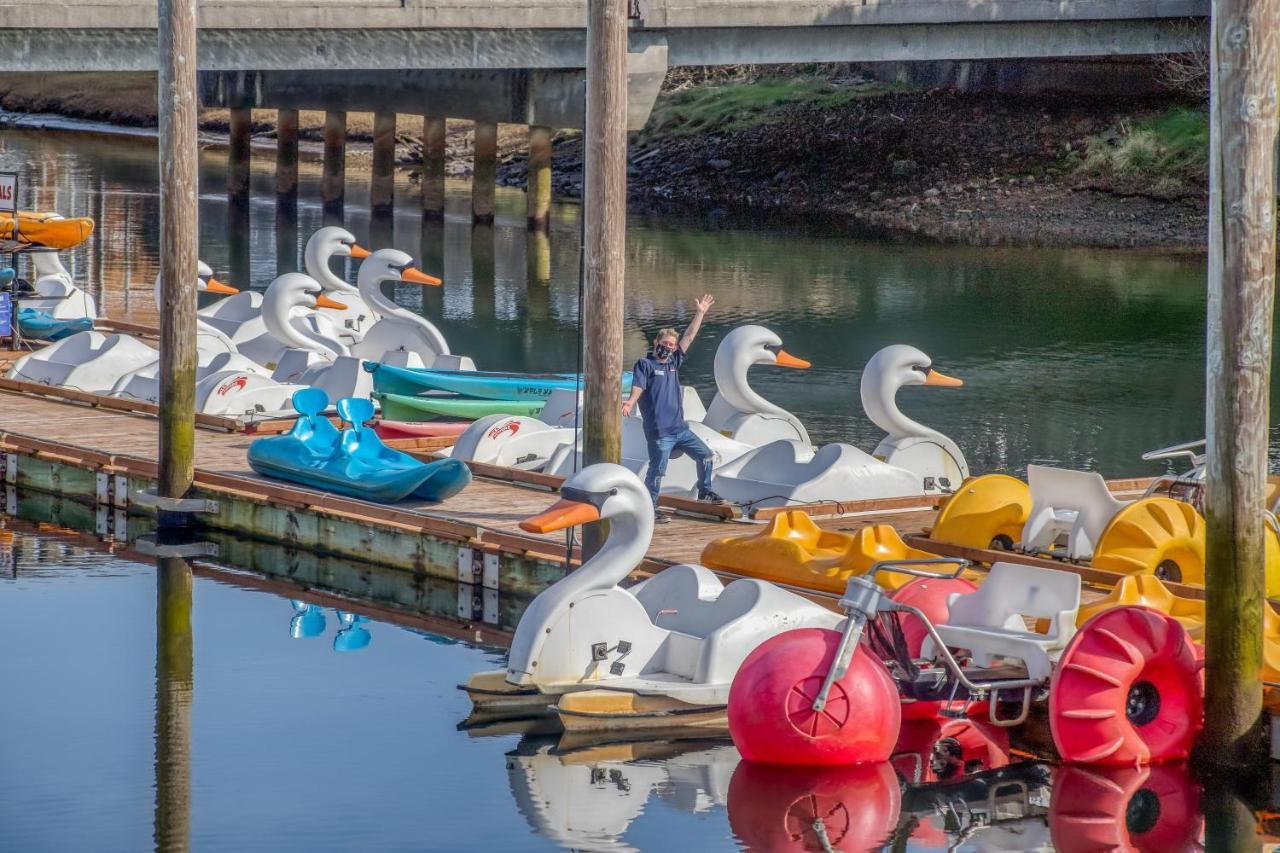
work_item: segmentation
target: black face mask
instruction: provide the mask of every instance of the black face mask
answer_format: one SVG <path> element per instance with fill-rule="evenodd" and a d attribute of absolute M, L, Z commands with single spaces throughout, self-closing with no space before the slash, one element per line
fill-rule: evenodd
<path fill-rule="evenodd" d="M 675 350 L 672 346 L 664 344 L 657 344 L 654 351 L 657 358 L 660 359 L 665 359 L 671 356 Z"/>

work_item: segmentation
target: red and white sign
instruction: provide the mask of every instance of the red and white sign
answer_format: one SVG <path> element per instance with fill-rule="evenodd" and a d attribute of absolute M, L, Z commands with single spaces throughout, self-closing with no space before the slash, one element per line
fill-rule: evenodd
<path fill-rule="evenodd" d="M 18 174 L 9 172 L 0 172 L 0 212 L 17 212 L 18 183 Z"/>

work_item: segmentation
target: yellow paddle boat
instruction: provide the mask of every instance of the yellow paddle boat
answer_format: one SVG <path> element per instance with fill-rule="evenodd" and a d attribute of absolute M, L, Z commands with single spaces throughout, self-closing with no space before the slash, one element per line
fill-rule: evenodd
<path fill-rule="evenodd" d="M 18 247 L 39 247 L 60 250 L 71 249 L 89 238 L 94 228 L 94 221 L 88 218 L 65 218 L 58 214 L 46 212 L 20 211 L 16 214 L 0 211 L 0 242 L 16 243 Z"/>
<path fill-rule="evenodd" d="M 833 593 L 843 593 L 849 577 L 864 574 L 880 561 L 933 559 L 939 556 L 907 546 L 893 526 L 886 524 L 869 525 L 851 533 L 823 530 L 802 510 L 789 510 L 773 517 L 760 532 L 747 535 L 724 537 L 711 541 L 702 552 L 701 561 L 703 565 L 773 582 Z M 883 571 L 876 580 L 888 589 L 897 589 L 913 579 L 909 575 Z M 937 569 L 941 574 L 958 567 L 941 564 Z"/>
<path fill-rule="evenodd" d="M 1027 483 L 999 473 L 967 479 L 941 508 L 929 536 L 938 542 L 985 549 L 1013 550 L 1080 563 L 1124 575 L 1147 574 L 1168 581 L 1204 586 L 1205 521 L 1200 512 L 1203 489 L 1203 458 L 1190 452 L 1199 442 L 1145 453 L 1144 459 L 1161 459 L 1176 455 L 1191 455 L 1196 465 L 1190 472 L 1157 479 L 1137 501 L 1117 500 L 1100 474 L 1030 465 Z M 1280 525 L 1275 516 L 1277 485 L 1269 482 L 1266 551 L 1267 595 L 1280 596 Z"/>

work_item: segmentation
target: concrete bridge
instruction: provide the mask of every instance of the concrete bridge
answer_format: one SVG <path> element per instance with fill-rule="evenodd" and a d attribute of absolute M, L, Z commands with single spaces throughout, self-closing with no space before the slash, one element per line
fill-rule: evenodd
<path fill-rule="evenodd" d="M 1198 41 L 1208 14 L 1207 0 L 632 0 L 631 52 L 660 48 L 670 65 L 702 65 L 1053 57 L 1176 52 Z M 198 63 L 201 70 L 470 69 L 578 69 L 585 64 L 585 2 L 581 0 L 275 0 L 206 0 L 201 3 Z M 155 0 L 4 0 L 0 8 L 0 71 L 133 71 L 155 69 Z"/>

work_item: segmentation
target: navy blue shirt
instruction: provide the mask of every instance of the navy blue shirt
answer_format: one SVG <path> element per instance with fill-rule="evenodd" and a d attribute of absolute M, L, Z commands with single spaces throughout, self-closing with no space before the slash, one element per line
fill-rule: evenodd
<path fill-rule="evenodd" d="M 652 438 L 676 435 L 685 429 L 686 424 L 683 412 L 682 395 L 678 371 L 685 357 L 683 349 L 678 346 L 665 363 L 659 362 L 652 352 L 637 361 L 633 369 L 632 387 L 643 389 L 639 402 L 646 438 Z"/>

